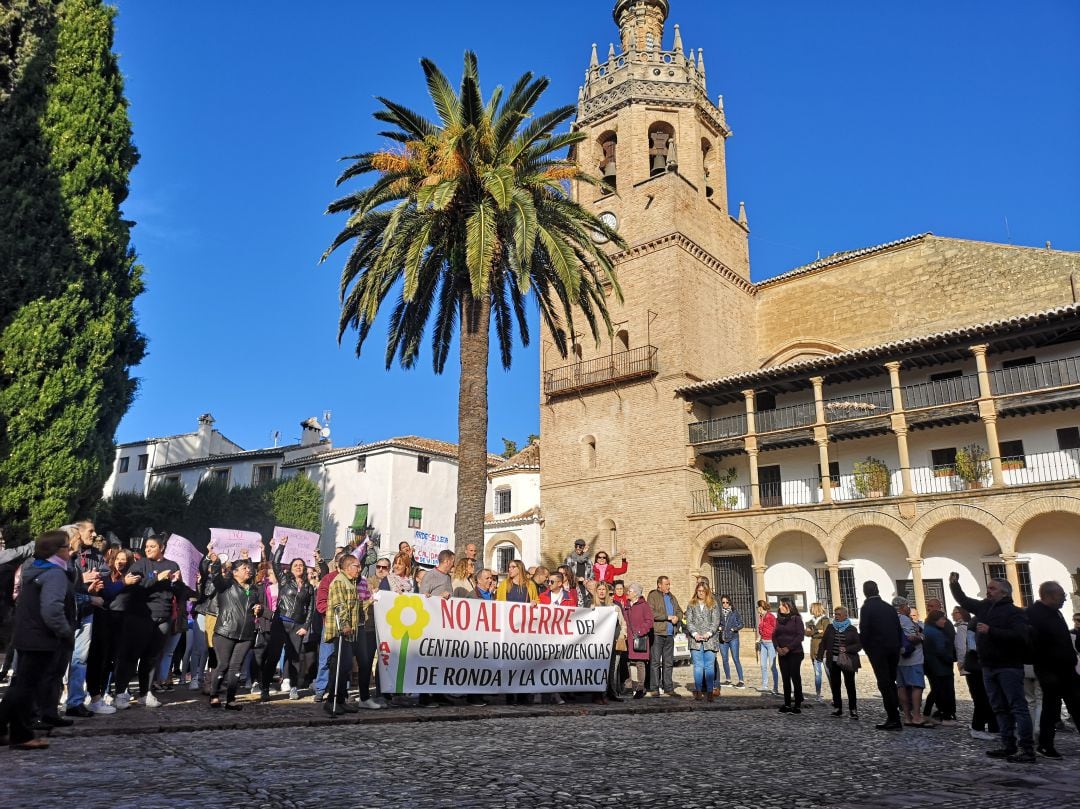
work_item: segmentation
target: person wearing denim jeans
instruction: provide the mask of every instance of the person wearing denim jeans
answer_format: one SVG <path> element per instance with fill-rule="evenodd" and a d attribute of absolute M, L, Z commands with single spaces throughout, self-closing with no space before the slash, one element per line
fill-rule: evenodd
<path fill-rule="evenodd" d="M 815 602 L 810 605 L 810 618 L 806 623 L 805 628 L 806 636 L 811 639 L 810 651 L 814 674 L 815 692 L 817 698 L 822 700 L 823 670 L 823 661 L 818 659 L 818 651 L 826 629 L 830 624 L 829 619 L 821 602 Z"/>
<path fill-rule="evenodd" d="M 731 597 L 727 595 L 721 595 L 720 600 L 721 616 L 720 639 L 719 652 L 721 653 L 724 671 L 724 685 L 730 685 L 730 672 L 729 653 L 733 656 L 737 677 L 736 688 L 744 688 L 744 676 L 740 658 L 740 651 L 739 632 L 743 627 L 742 619 L 737 609 L 732 606 Z"/>
<path fill-rule="evenodd" d="M 183 664 L 183 673 L 190 675 L 189 690 L 200 690 L 204 677 L 208 654 L 206 630 L 206 616 L 201 613 L 194 613 L 188 623 L 186 649 Z"/>
<path fill-rule="evenodd" d="M 707 583 L 700 580 L 695 589 L 694 595 L 687 607 L 685 615 L 687 630 L 690 637 L 690 648 L 694 672 L 694 699 L 703 698 L 712 703 L 714 697 L 715 658 L 719 642 L 721 623 L 721 609 L 715 601 Z"/>
<path fill-rule="evenodd" d="M 772 673 L 772 686 L 771 693 L 779 694 L 779 676 L 776 653 L 772 638 L 776 625 L 776 618 L 771 611 L 771 606 L 766 600 L 759 600 L 757 603 L 759 619 L 757 628 L 760 648 L 761 682 L 760 692 L 769 693 L 768 678 L 770 668 Z"/>
<path fill-rule="evenodd" d="M 89 654 L 93 628 L 93 613 L 81 618 L 75 632 L 74 645 L 68 670 L 67 677 L 68 693 L 66 703 L 66 713 L 82 716 L 89 712 L 84 705 L 86 694 L 85 687 L 87 668 L 87 662 Z"/>
<path fill-rule="evenodd" d="M 959 585 L 959 573 L 953 572 L 950 576 L 950 589 L 958 604 L 972 614 L 976 623 L 976 647 L 982 669 L 983 680 L 991 706 L 997 718 L 1001 737 L 1001 747 L 987 752 L 987 757 L 1002 758 L 1015 763 L 1035 763 L 1035 756 L 1032 720 L 1024 694 L 1024 663 L 1029 654 L 1029 625 L 1026 612 L 1012 603 L 1012 586 L 1007 580 L 995 578 L 986 583 L 986 598 L 980 601 L 966 596 Z"/>

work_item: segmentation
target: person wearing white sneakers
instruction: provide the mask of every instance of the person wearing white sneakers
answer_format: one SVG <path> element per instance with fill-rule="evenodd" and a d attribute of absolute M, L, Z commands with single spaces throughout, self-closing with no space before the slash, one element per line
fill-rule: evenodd
<path fill-rule="evenodd" d="M 96 714 L 105 715 L 115 713 L 117 709 L 105 701 L 109 680 L 115 669 L 118 647 L 121 641 L 122 626 L 125 604 L 132 596 L 132 590 L 139 584 L 140 578 L 129 571 L 134 558 L 131 551 L 121 548 L 115 548 L 108 551 L 105 558 L 106 572 L 102 580 L 104 584 L 101 593 L 105 606 L 101 621 L 96 618 L 86 681 L 87 689 L 91 696 L 90 711 Z"/>

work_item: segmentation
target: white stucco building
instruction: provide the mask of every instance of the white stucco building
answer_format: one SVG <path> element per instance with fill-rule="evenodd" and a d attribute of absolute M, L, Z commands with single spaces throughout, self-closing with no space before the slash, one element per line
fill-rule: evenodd
<path fill-rule="evenodd" d="M 519 559 L 528 567 L 540 564 L 541 550 L 542 516 L 540 500 L 540 446 L 538 440 L 490 470 L 485 522 L 484 557 L 486 565 L 501 574 L 506 573 L 506 567 L 510 560 Z"/>

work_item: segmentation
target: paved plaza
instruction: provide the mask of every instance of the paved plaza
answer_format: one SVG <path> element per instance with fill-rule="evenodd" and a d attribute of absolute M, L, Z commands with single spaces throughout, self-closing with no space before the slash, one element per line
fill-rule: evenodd
<path fill-rule="evenodd" d="M 172 692 L 158 710 L 136 707 L 113 717 L 97 717 L 53 733 L 50 751 L 40 754 L 1 752 L 0 806 L 51 809 L 56 807 L 174 809 L 213 806 L 278 807 L 575 807 L 716 807 L 832 809 L 926 807 L 981 808 L 1080 807 L 1080 738 L 1070 731 L 1059 735 L 1058 746 L 1067 759 L 1024 766 L 987 760 L 983 753 L 992 743 L 971 739 L 965 725 L 889 733 L 873 729 L 882 712 L 870 692 L 861 695 L 861 721 L 831 718 L 828 704 L 813 701 L 800 717 L 778 714 L 776 697 L 729 689 L 713 706 L 687 699 L 649 699 L 599 706 L 586 701 L 562 706 L 399 708 L 353 714 L 333 721 L 308 701 L 292 704 L 280 696 L 267 705 L 247 701 L 241 713 L 212 711 L 189 692 Z M 970 703 L 961 701 L 961 720 L 970 716 Z M 860 685 L 871 685 L 865 671 Z"/>

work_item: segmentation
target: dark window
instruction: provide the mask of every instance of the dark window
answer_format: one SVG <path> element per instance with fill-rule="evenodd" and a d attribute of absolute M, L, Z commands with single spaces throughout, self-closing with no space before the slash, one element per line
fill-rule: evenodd
<path fill-rule="evenodd" d="M 1063 450 L 1076 449 L 1080 449 L 1080 427 L 1070 427 L 1056 430 L 1059 449 Z"/>
<path fill-rule="evenodd" d="M 275 470 L 273 465 L 261 465 L 254 468 L 253 481 L 254 485 L 263 485 L 271 482 L 274 478 L 274 472 Z"/>
<path fill-rule="evenodd" d="M 955 447 L 948 448 L 932 449 L 931 451 L 932 465 L 936 473 L 940 475 L 951 475 L 955 473 L 955 463 L 957 451 Z"/>
<path fill-rule="evenodd" d="M 999 442 L 999 454 L 1004 469 L 1021 469 L 1026 468 L 1026 463 L 1024 449 L 1022 440 L 1012 440 Z"/>
<path fill-rule="evenodd" d="M 759 467 L 758 474 L 760 502 L 763 507 L 775 507 L 783 504 L 782 499 L 781 469 L 779 465 L 772 465 Z"/>
<path fill-rule="evenodd" d="M 512 546 L 499 547 L 496 551 L 496 567 L 499 574 L 504 575 L 508 573 L 508 564 L 515 559 L 515 548 Z"/>
<path fill-rule="evenodd" d="M 936 598 L 945 605 L 945 592 L 943 579 L 923 579 L 924 594 L 928 600 Z M 896 594 L 906 598 L 914 610 L 916 603 L 914 580 L 896 580 Z"/>
<path fill-rule="evenodd" d="M 1023 607 L 1031 606 L 1033 599 L 1033 591 L 1028 562 L 1017 562 L 1017 569 L 1020 587 L 1020 598 L 1018 602 L 1015 592 L 1013 598 L 1013 603 Z M 995 578 L 1007 580 L 1006 567 L 1005 563 L 984 563 L 984 574 L 986 583 Z"/>
<path fill-rule="evenodd" d="M 761 411 L 776 410 L 776 398 L 774 394 L 766 392 L 758 392 L 755 397 L 756 409 Z"/>
<path fill-rule="evenodd" d="M 118 464 L 118 473 L 126 473 L 129 468 L 129 457 L 120 457 Z"/>
<path fill-rule="evenodd" d="M 165 478 L 165 483 L 171 483 L 180 484 L 181 480 L 180 475 L 172 475 Z"/>
<path fill-rule="evenodd" d="M 718 596 L 725 595 L 730 597 L 732 606 L 738 611 L 745 627 L 756 627 L 756 614 L 753 570 L 751 555 L 714 557 L 712 560 L 714 592 Z M 763 593 L 758 597 L 764 597 Z"/>
<path fill-rule="evenodd" d="M 417 471 L 421 473 L 428 473 L 429 471 L 431 458 L 428 456 L 420 455 L 417 459 Z"/>
<path fill-rule="evenodd" d="M 362 455 L 357 457 L 357 472 L 366 472 L 366 455 Z"/>
<path fill-rule="evenodd" d="M 1007 369 L 1028 366 L 1036 364 L 1036 358 L 1032 356 L 1024 357 L 1003 361 L 1001 365 L 1002 369 Z"/>
<path fill-rule="evenodd" d="M 859 618 L 859 612 L 856 587 L 855 583 L 854 572 L 853 568 L 839 568 L 839 575 L 842 605 L 848 608 L 850 618 Z"/>
<path fill-rule="evenodd" d="M 935 373 L 929 376 L 929 381 L 934 382 L 957 378 L 963 376 L 963 371 L 958 369 L 952 370 Z"/>
<path fill-rule="evenodd" d="M 148 454 L 140 454 L 138 457 L 137 469 L 140 471 L 147 469 L 149 456 Z"/>
<path fill-rule="evenodd" d="M 495 508 L 495 514 L 508 514 L 511 510 L 511 489 L 502 489 L 495 492 L 496 501 Z"/>
<path fill-rule="evenodd" d="M 418 529 L 422 528 L 422 508 L 416 507 L 409 507 L 408 528 Z"/>
<path fill-rule="evenodd" d="M 836 488 L 841 485 L 840 478 L 839 462 L 829 462 L 829 476 L 831 480 L 831 484 L 832 488 Z M 816 465 L 818 479 L 820 479 L 822 471 L 820 464 Z"/>
<path fill-rule="evenodd" d="M 219 469 L 213 470 L 211 474 L 213 479 L 226 485 L 228 485 L 230 480 L 230 469 L 225 468 L 223 469 Z"/>

